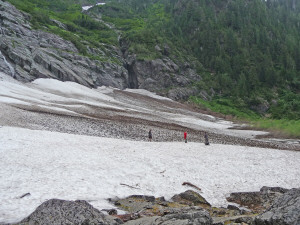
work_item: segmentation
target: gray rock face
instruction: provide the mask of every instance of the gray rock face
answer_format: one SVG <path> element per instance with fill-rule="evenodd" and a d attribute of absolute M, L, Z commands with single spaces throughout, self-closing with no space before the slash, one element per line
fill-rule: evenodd
<path fill-rule="evenodd" d="M 194 81 L 200 81 L 201 77 L 192 69 L 184 64 L 180 67 L 176 64 L 170 59 L 164 55 L 163 59 L 157 59 L 149 61 L 130 60 L 128 66 L 129 70 L 129 76 L 135 78 L 134 85 L 130 86 L 136 88 L 141 88 L 146 89 L 152 91 L 157 91 L 171 87 L 178 87 L 182 88 L 188 86 Z M 170 98 L 177 99 L 181 99 L 187 95 L 195 94 L 195 90 L 188 91 L 189 87 L 184 91 L 174 91 L 168 94 Z"/>
<path fill-rule="evenodd" d="M 72 225 L 76 224 L 87 225 L 91 224 L 113 225 L 117 225 L 121 223 L 118 219 L 110 216 L 106 216 L 98 210 L 85 201 L 80 200 L 74 201 L 68 201 L 56 199 L 52 199 L 45 202 L 41 205 L 29 216 L 20 222 L 14 225 L 23 225 L 27 224 L 31 225 L 50 225 L 57 224 Z"/>
<path fill-rule="evenodd" d="M 199 207 L 193 207 L 189 208 L 183 208 L 161 217 L 156 216 L 152 217 L 147 217 L 135 220 L 132 220 L 125 223 L 127 225 L 210 225 L 212 224 L 212 220 L 208 212 L 205 210 Z"/>
<path fill-rule="evenodd" d="M 7 2 L 0 0 L 0 70 L 8 74 L 21 81 L 27 82 L 39 78 L 54 78 L 63 81 L 73 81 L 89 87 L 106 86 L 110 86 L 122 89 L 127 88 L 141 88 L 163 94 L 175 100 L 186 99 L 191 95 L 199 94 L 198 90 L 194 88 L 190 89 L 191 84 L 195 81 L 199 81 L 202 79 L 188 63 L 177 64 L 169 58 L 170 49 L 166 44 L 162 46 L 156 46 L 155 49 L 161 53 L 161 59 L 147 60 L 143 61 L 137 59 L 136 55 L 129 55 L 128 51 L 129 45 L 120 39 L 120 46 L 111 46 L 103 45 L 103 49 L 90 47 L 87 43 L 83 43 L 87 48 L 88 54 L 96 57 L 100 56 L 106 58 L 113 56 L 117 63 L 95 60 L 80 54 L 73 43 L 53 34 L 44 31 L 34 30 L 29 22 L 31 16 L 20 11 Z M 52 23 L 57 25 L 61 29 L 67 29 L 67 26 L 56 20 L 52 20 Z"/>
<path fill-rule="evenodd" d="M 284 194 L 282 196 L 275 200 L 274 204 L 266 211 L 254 219 L 253 225 L 299 225 L 300 223 L 300 188 L 297 189 L 292 189 Z"/>
<path fill-rule="evenodd" d="M 6 2 L 0 1 L 0 66 L 0 70 L 10 74 L 20 81 L 31 81 L 37 78 L 55 78 L 64 81 L 73 81 L 86 86 L 92 87 L 104 85 L 116 87 L 122 89 L 127 87 L 127 70 L 122 66 L 107 62 L 103 62 L 96 60 L 92 60 L 87 57 L 80 55 L 73 43 L 67 41 L 56 35 L 42 31 L 33 30 L 29 22 L 29 15 L 19 11 L 13 6 Z M 14 73 L 11 72 L 9 65 L 14 69 Z M 63 24 L 59 24 L 63 28 Z M 117 51 L 115 54 L 118 55 Z"/>

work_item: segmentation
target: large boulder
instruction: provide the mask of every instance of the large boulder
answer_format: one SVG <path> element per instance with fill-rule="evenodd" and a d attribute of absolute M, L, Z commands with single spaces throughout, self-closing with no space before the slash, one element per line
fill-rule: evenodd
<path fill-rule="evenodd" d="M 183 204 L 190 205 L 200 206 L 204 208 L 208 208 L 211 207 L 210 203 L 207 202 L 205 198 L 200 195 L 200 194 L 196 192 L 191 190 L 188 190 L 184 192 L 177 195 L 174 195 L 172 198 L 173 201 L 176 202 Z"/>
<path fill-rule="evenodd" d="M 273 205 L 267 210 L 263 213 L 255 218 L 254 222 L 251 224 L 256 225 L 299 225 L 300 223 L 300 188 L 296 189 L 292 189 L 281 196 L 275 200 Z"/>
<path fill-rule="evenodd" d="M 123 223 L 117 218 L 107 216 L 102 213 L 91 205 L 85 201 L 81 200 L 73 201 L 69 201 L 56 199 L 52 199 L 47 201 L 42 204 L 30 215 L 24 219 L 20 222 L 14 225 L 50 225 L 57 224 L 72 225 L 76 224 L 85 225 L 99 224 L 106 225 L 117 225 Z"/>

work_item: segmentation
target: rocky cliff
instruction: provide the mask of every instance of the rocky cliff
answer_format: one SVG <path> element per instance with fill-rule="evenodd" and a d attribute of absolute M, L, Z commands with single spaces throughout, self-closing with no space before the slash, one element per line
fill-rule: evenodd
<path fill-rule="evenodd" d="M 32 29 L 29 22 L 30 16 L 24 13 L 19 11 L 13 6 L 6 2 L 0 1 L 0 28 L 1 32 L 0 45 L 1 56 L 0 61 L 0 70 L 12 75 L 15 78 L 22 81 L 31 81 L 37 78 L 55 78 L 64 81 L 73 81 L 88 86 L 93 87 L 103 85 L 111 86 L 121 88 L 127 88 L 128 73 L 125 68 L 119 65 L 107 62 L 101 62 L 96 60 L 92 60 L 87 57 L 80 55 L 73 43 L 67 41 L 56 35 L 46 32 Z"/>
<path fill-rule="evenodd" d="M 89 87 L 106 86 L 110 86 L 122 89 L 127 88 L 142 88 L 162 93 L 174 99 L 178 99 L 187 98 L 190 94 L 195 94 L 198 90 L 188 88 L 193 81 L 201 80 L 201 77 L 192 69 L 190 64 L 178 65 L 168 57 L 168 46 L 156 46 L 155 50 L 162 53 L 162 58 L 153 60 L 145 61 L 137 60 L 136 55 L 129 55 L 127 48 L 126 43 L 120 39 L 120 46 L 107 46 L 110 55 L 114 55 L 118 62 L 110 60 L 101 61 L 90 57 L 81 55 L 76 47 L 73 43 L 47 31 L 46 26 L 43 31 L 33 29 L 30 23 L 30 15 L 20 11 L 10 4 L 0 0 L 0 70 L 14 77 L 15 79 L 26 82 L 39 78 L 53 78 L 65 81 L 73 81 Z M 89 47 L 87 43 L 82 43 L 87 46 L 88 56 L 97 56 L 105 54 L 102 50 Z M 61 23 L 57 21 L 61 28 L 68 29 Z"/>

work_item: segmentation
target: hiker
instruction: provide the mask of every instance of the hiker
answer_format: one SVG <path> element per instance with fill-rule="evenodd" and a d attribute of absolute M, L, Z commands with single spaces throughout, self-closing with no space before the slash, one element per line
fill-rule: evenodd
<path fill-rule="evenodd" d="M 152 132 L 150 128 L 148 135 L 149 140 L 151 143 L 152 139 Z"/>
<path fill-rule="evenodd" d="M 209 145 L 208 136 L 206 132 L 204 133 L 205 145 Z"/>
<path fill-rule="evenodd" d="M 186 144 L 187 142 L 187 132 L 185 130 L 184 134 L 184 138 Z"/>

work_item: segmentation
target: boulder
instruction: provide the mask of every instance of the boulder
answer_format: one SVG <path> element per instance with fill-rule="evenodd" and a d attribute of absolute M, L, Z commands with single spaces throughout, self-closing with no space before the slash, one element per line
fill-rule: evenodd
<path fill-rule="evenodd" d="M 207 202 L 205 198 L 200 195 L 200 194 L 196 192 L 191 190 L 188 190 L 184 192 L 177 195 L 174 195 L 171 199 L 175 202 L 181 203 L 182 204 L 200 206 L 206 208 L 207 208 L 211 207 L 210 203 Z"/>
<path fill-rule="evenodd" d="M 31 225 L 49 225 L 58 224 L 71 225 L 76 224 L 87 225 L 91 224 L 113 225 L 117 225 L 122 223 L 118 218 L 107 216 L 102 213 L 87 202 L 82 200 L 70 201 L 63 200 L 57 199 L 52 199 L 45 202 L 38 207 L 33 213 L 23 220 L 15 225 L 23 225 L 27 224 Z"/>
<path fill-rule="evenodd" d="M 288 191 L 274 201 L 273 205 L 263 213 L 256 217 L 252 225 L 299 225 L 300 223 L 300 188 L 296 189 L 292 189 Z"/>

